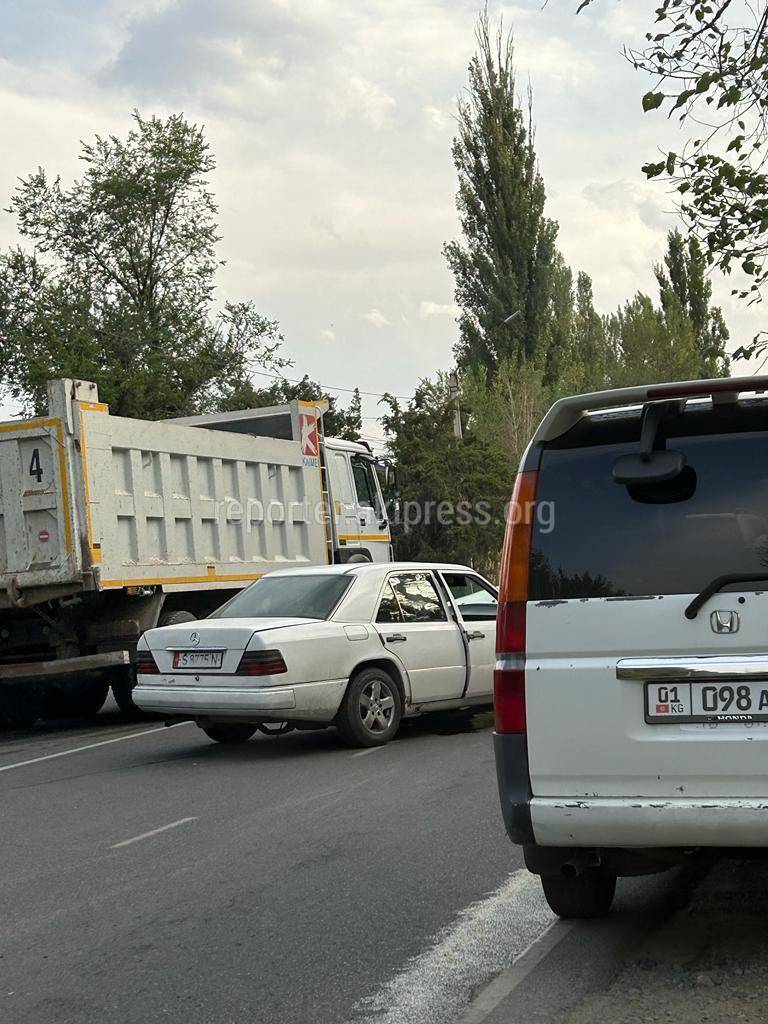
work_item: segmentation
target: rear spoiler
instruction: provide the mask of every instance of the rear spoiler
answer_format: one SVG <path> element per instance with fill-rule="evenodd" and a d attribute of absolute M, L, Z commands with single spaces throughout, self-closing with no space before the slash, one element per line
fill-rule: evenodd
<path fill-rule="evenodd" d="M 640 407 L 654 401 L 712 396 L 714 402 L 736 401 L 740 393 L 768 391 L 768 375 L 735 378 L 725 378 L 646 385 L 602 391 L 567 397 L 556 401 L 544 418 L 536 431 L 532 443 L 546 442 L 560 436 L 571 428 L 587 413 L 624 407 Z"/>

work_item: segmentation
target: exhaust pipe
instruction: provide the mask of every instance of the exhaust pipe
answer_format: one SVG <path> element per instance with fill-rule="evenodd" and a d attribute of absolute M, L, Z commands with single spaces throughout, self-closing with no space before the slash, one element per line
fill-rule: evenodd
<path fill-rule="evenodd" d="M 601 863 L 601 859 L 598 851 L 579 851 L 569 860 L 561 865 L 560 871 L 563 876 L 569 878 L 573 878 L 583 874 L 585 870 L 591 867 L 598 867 Z"/>

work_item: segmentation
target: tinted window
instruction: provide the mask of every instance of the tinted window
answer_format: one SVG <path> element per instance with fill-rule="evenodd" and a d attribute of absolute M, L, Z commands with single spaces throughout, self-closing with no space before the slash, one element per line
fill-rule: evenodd
<path fill-rule="evenodd" d="M 377 508 L 377 493 L 373 466 L 369 460 L 357 458 L 352 458 L 352 465 L 355 487 L 359 504 L 373 508 Z"/>
<path fill-rule="evenodd" d="M 327 619 L 333 611 L 351 581 L 349 576 L 325 574 L 278 577 L 266 576 L 238 594 L 214 613 L 211 617 L 289 617 Z"/>
<path fill-rule="evenodd" d="M 497 612 L 497 599 L 491 590 L 475 576 L 456 573 L 443 573 L 442 577 L 445 582 L 464 621 L 477 621 L 495 619 Z"/>
<path fill-rule="evenodd" d="M 434 585 L 427 574 L 419 573 L 409 573 L 390 578 L 391 585 L 397 600 L 404 622 L 423 622 L 446 621 L 446 614 Z"/>
<path fill-rule="evenodd" d="M 377 622 L 386 623 L 402 622 L 403 619 L 399 604 L 389 581 L 388 580 L 383 591 L 376 620 Z"/>
<path fill-rule="evenodd" d="M 656 493 L 636 493 L 612 480 L 612 467 L 618 456 L 638 451 L 638 441 L 544 450 L 536 501 L 551 503 L 546 516 L 536 515 L 532 551 L 531 598 L 535 600 L 559 598 L 697 593 L 718 574 L 768 571 L 768 432 L 758 432 L 669 437 L 667 447 L 684 452 L 690 468 L 685 488 L 659 487 Z"/>

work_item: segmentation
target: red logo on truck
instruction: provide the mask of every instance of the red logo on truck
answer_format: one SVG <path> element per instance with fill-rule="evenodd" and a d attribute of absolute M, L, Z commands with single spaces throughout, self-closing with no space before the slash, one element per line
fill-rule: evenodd
<path fill-rule="evenodd" d="M 317 465 L 317 459 L 319 451 L 317 424 L 316 416 L 312 413 L 300 413 L 299 419 L 301 439 L 301 450 L 304 457 L 304 465 Z"/>

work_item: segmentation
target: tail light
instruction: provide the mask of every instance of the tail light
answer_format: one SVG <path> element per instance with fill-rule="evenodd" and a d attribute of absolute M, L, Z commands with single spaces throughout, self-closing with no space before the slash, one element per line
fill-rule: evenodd
<path fill-rule="evenodd" d="M 159 668 L 152 654 L 149 650 L 139 650 L 136 655 L 135 666 L 136 673 L 142 675 L 148 675 L 159 674 Z"/>
<path fill-rule="evenodd" d="M 244 651 L 237 669 L 237 675 L 262 676 L 280 674 L 287 672 L 287 666 L 279 650 L 266 650 L 264 651 Z"/>
<path fill-rule="evenodd" d="M 532 470 L 518 473 L 508 514 L 502 557 L 496 644 L 497 666 L 494 672 L 494 698 L 495 728 L 498 733 L 526 733 L 525 692 L 526 608 L 528 598 L 533 517 L 538 474 Z"/>

